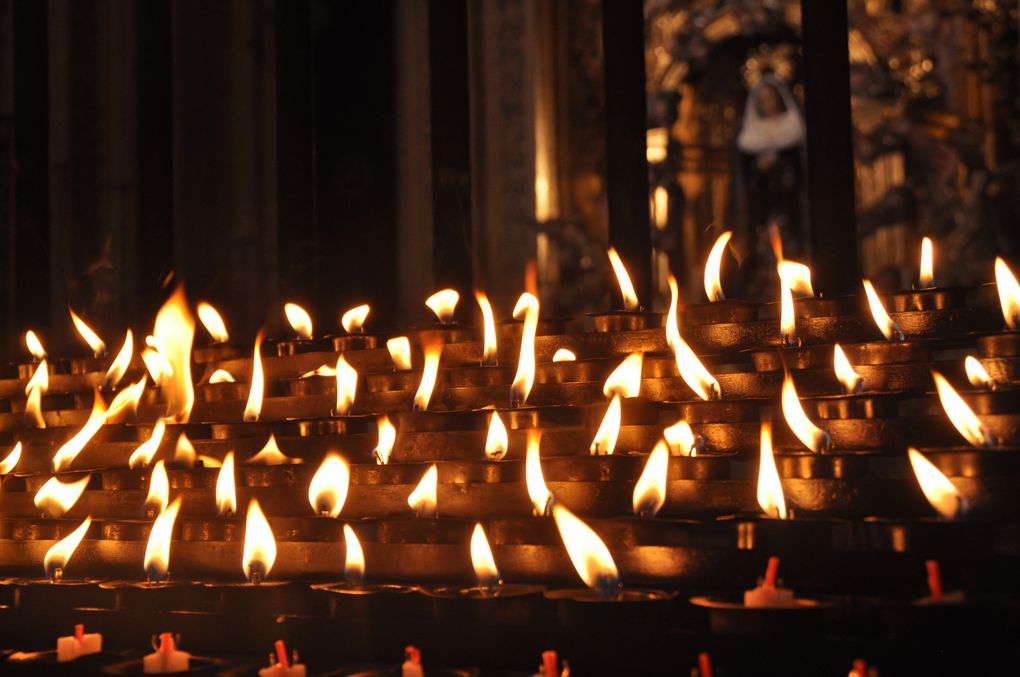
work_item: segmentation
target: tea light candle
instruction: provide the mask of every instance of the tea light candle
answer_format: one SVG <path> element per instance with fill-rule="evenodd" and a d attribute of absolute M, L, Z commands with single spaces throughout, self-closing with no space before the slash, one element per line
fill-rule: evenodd
<path fill-rule="evenodd" d="M 155 674 L 181 672 L 189 670 L 190 653 L 176 650 L 176 645 L 174 637 L 171 633 L 165 632 L 160 634 L 160 641 L 158 649 L 153 653 L 143 657 L 143 673 L 148 674 Z"/>
<path fill-rule="evenodd" d="M 408 645 L 405 649 L 405 660 L 401 667 L 402 673 L 402 677 L 424 677 L 425 674 L 421 662 L 421 651 L 416 647 Z"/>
<path fill-rule="evenodd" d="M 78 658 L 82 656 L 102 652 L 102 635 L 98 633 L 84 633 L 84 624 L 75 624 L 73 636 L 59 637 L 57 641 L 57 662 L 67 662 Z"/>
<path fill-rule="evenodd" d="M 306 677 L 306 666 L 298 662 L 297 651 L 294 652 L 292 659 L 288 658 L 286 646 L 284 640 L 277 640 L 275 644 L 276 655 L 275 656 L 275 663 L 272 653 L 270 656 L 270 666 L 265 668 L 260 669 L 258 673 L 259 677 Z"/>
<path fill-rule="evenodd" d="M 752 608 L 794 607 L 794 591 L 778 587 L 778 578 L 779 558 L 773 555 L 769 560 L 765 576 L 760 585 L 753 589 L 744 592 L 744 606 Z"/>

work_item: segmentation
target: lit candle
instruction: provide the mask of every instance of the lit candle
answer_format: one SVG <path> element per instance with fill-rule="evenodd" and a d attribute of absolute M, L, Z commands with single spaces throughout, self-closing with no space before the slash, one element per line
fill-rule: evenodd
<path fill-rule="evenodd" d="M 190 654 L 176 649 L 175 637 L 170 633 L 166 632 L 160 635 L 159 645 L 155 652 L 143 657 L 143 672 L 147 674 L 153 674 L 183 672 L 189 670 Z"/>
<path fill-rule="evenodd" d="M 84 624 L 77 624 L 74 628 L 74 635 L 70 636 L 59 637 L 57 641 L 57 662 L 65 662 L 73 660 L 85 655 L 98 653 L 102 651 L 102 635 L 98 633 L 84 633 Z"/>

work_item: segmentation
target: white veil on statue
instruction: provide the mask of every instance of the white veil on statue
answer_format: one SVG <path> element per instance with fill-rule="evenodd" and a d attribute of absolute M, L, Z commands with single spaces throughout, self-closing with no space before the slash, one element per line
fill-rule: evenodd
<path fill-rule="evenodd" d="M 777 152 L 802 144 L 805 136 L 805 127 L 803 118 L 791 91 L 783 82 L 770 74 L 762 76 L 749 91 L 742 126 L 736 141 L 738 149 L 744 153 L 754 155 L 770 152 Z M 763 86 L 771 86 L 781 97 L 785 108 L 783 112 L 767 117 L 762 115 L 758 108 L 758 97 Z"/>

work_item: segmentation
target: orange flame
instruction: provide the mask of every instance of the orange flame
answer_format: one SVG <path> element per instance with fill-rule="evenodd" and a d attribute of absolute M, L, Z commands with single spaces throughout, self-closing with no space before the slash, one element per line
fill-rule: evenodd
<path fill-rule="evenodd" d="M 12 472 L 19 462 L 22 454 L 22 443 L 19 441 L 2 461 L 0 461 L 0 475 L 8 474 Z"/>
<path fill-rule="evenodd" d="M 170 375 L 165 374 L 162 380 L 158 382 L 167 399 L 167 415 L 178 422 L 187 422 L 194 403 L 194 389 L 191 373 L 191 355 L 195 329 L 195 321 L 189 309 L 183 287 L 179 286 L 159 311 L 156 318 L 153 334 L 154 341 L 159 352 L 167 361 L 172 371 Z"/>
<path fill-rule="evenodd" d="M 758 504 L 767 515 L 781 519 L 787 519 L 787 512 L 784 493 L 777 469 L 773 452 L 771 426 L 771 422 L 762 422 L 760 436 L 760 455 L 757 497 Z"/>
<path fill-rule="evenodd" d="M 127 329 L 124 341 L 121 348 L 107 371 L 104 381 L 108 387 L 115 387 L 118 385 L 128 369 L 133 353 L 133 335 L 130 329 Z"/>
<path fill-rule="evenodd" d="M 485 445 L 485 454 L 487 459 L 494 461 L 502 460 L 507 453 L 509 441 L 507 430 L 498 412 L 493 412 L 488 429 Z"/>
<path fill-rule="evenodd" d="M 424 474 L 416 487 L 409 496 L 407 500 L 408 504 L 419 517 L 435 517 L 437 512 L 438 470 L 436 464 L 432 464 Z"/>
<path fill-rule="evenodd" d="M 422 377 L 414 398 L 414 407 L 420 411 L 426 411 L 432 396 L 438 377 L 439 364 L 443 349 L 441 341 L 424 346 L 425 361 L 422 373 Z"/>
<path fill-rule="evenodd" d="M 363 326 L 370 312 L 370 306 L 367 304 L 362 304 L 346 311 L 341 318 L 341 325 L 348 334 L 359 333 L 363 332 Z"/>
<path fill-rule="evenodd" d="M 449 323 L 453 321 L 456 307 L 459 300 L 459 293 L 453 289 L 445 289 L 435 293 L 426 299 L 425 303 L 433 312 L 441 323 Z"/>
<path fill-rule="evenodd" d="M 663 430 L 663 435 L 670 449 L 674 455 L 687 456 L 696 456 L 703 443 L 701 439 L 694 433 L 691 427 L 686 420 L 681 419 L 673 425 L 668 427 Z"/>
<path fill-rule="evenodd" d="M 134 415 L 137 411 L 137 408 L 146 388 L 147 376 L 143 374 L 140 380 L 120 390 L 111 402 L 106 414 L 106 420 L 109 422 L 120 422 L 126 414 Z"/>
<path fill-rule="evenodd" d="M 200 320 L 207 331 L 216 343 L 225 343 L 229 341 L 229 334 L 222 317 L 215 307 L 206 302 L 200 302 L 197 307 L 197 312 Z"/>
<path fill-rule="evenodd" d="M 34 503 L 36 507 L 47 514 L 52 518 L 60 517 L 74 506 L 85 490 L 89 482 L 91 474 L 77 481 L 65 483 L 60 481 L 56 476 L 50 478 L 39 490 L 34 497 Z"/>
<path fill-rule="evenodd" d="M 327 514 L 331 517 L 338 517 L 343 508 L 348 494 L 350 478 L 350 468 L 346 461 L 335 453 L 328 453 L 310 482 L 308 496 L 312 509 L 321 514 Z"/>
<path fill-rule="evenodd" d="M 412 368 L 410 340 L 405 336 L 392 338 L 387 341 L 387 348 L 396 371 L 405 371 Z"/>
<path fill-rule="evenodd" d="M 149 581 L 162 581 L 168 578 L 169 568 L 170 549 L 174 525 L 180 509 L 182 499 L 179 495 L 166 509 L 158 515 L 154 522 L 148 539 L 144 557 L 143 565 Z"/>
<path fill-rule="evenodd" d="M 104 341 L 69 307 L 69 312 L 73 323 L 79 334 L 92 350 L 95 357 L 99 357 L 105 354 L 106 347 Z"/>
<path fill-rule="evenodd" d="M 588 587 L 608 596 L 616 594 L 620 586 L 619 571 L 606 545 L 591 528 L 563 506 L 555 505 L 551 510 L 562 540 L 573 565 L 578 574 Z"/>
<path fill-rule="evenodd" d="M 636 352 L 631 354 L 621 362 L 618 366 L 608 377 L 603 388 L 603 393 L 606 397 L 617 396 L 624 398 L 638 397 L 640 391 L 643 360 L 643 353 Z"/>
<path fill-rule="evenodd" d="M 814 425 L 808 418 L 801 404 L 791 375 L 787 372 L 784 379 L 781 400 L 782 410 L 787 423 L 796 436 L 807 448 L 816 453 L 828 449 L 831 445 L 831 439 L 828 433 Z"/>
<path fill-rule="evenodd" d="M 836 343 L 834 346 L 834 370 L 837 378 L 842 385 L 845 393 L 850 394 L 856 393 L 863 387 L 863 378 L 854 370 L 840 344 Z"/>
<path fill-rule="evenodd" d="M 27 399 L 26 404 L 26 413 L 34 423 L 37 428 L 45 428 L 46 424 L 42 411 L 41 396 L 48 390 L 49 382 L 49 371 L 46 359 L 42 359 L 38 365 L 32 377 L 26 386 Z"/>
<path fill-rule="evenodd" d="M 780 260 L 777 265 L 777 269 L 780 280 L 781 296 L 781 316 L 780 323 L 781 333 L 785 341 L 792 342 L 796 334 L 796 323 L 794 311 L 793 296 L 794 292 L 814 297 L 810 268 L 804 264 L 787 260 Z"/>
<path fill-rule="evenodd" d="M 152 459 L 156 453 L 165 434 L 166 426 L 164 419 L 159 419 L 156 422 L 148 439 L 140 444 L 131 455 L 128 462 L 131 469 L 136 469 L 145 467 L 151 463 Z"/>
<path fill-rule="evenodd" d="M 922 240 L 919 277 L 919 288 L 924 289 L 934 288 L 935 286 L 933 269 L 934 265 L 933 242 L 929 237 L 924 237 Z"/>
<path fill-rule="evenodd" d="M 224 369 L 218 369 L 213 372 L 208 381 L 210 384 L 227 383 L 233 383 L 237 381 L 229 372 Z"/>
<path fill-rule="evenodd" d="M 358 373 L 346 360 L 342 354 L 337 361 L 336 370 L 336 382 L 337 392 L 335 413 L 339 416 L 344 416 L 350 413 L 353 407 L 357 391 Z"/>
<path fill-rule="evenodd" d="M 557 362 L 576 361 L 577 358 L 574 352 L 565 348 L 559 348 L 554 354 L 552 358 L 552 362 Z"/>
<path fill-rule="evenodd" d="M 373 451 L 373 456 L 377 463 L 381 465 L 388 464 L 392 451 L 395 445 L 397 431 L 388 417 L 384 415 L 377 420 L 378 437 L 376 447 Z"/>
<path fill-rule="evenodd" d="M 104 402 L 99 392 L 95 389 L 93 408 L 91 413 L 83 428 L 62 446 L 55 454 L 53 458 L 53 466 L 55 471 L 59 471 L 69 466 L 86 445 L 105 423 L 107 410 Z"/>
<path fill-rule="evenodd" d="M 483 316 L 483 351 L 482 364 L 489 365 L 495 365 L 497 362 L 497 343 L 493 310 L 487 296 L 483 292 L 475 291 L 475 297 Z"/>
<path fill-rule="evenodd" d="M 150 477 L 150 482 L 148 494 L 144 504 L 145 508 L 151 510 L 157 514 L 162 513 L 165 509 L 169 499 L 169 482 L 164 461 L 160 460 L 153 467 Z"/>
<path fill-rule="evenodd" d="M 955 487 L 943 473 L 923 455 L 914 448 L 908 448 L 908 454 L 911 465 L 921 489 L 929 503 L 946 519 L 953 519 L 964 511 L 966 506 L 963 498 Z"/>
<path fill-rule="evenodd" d="M 344 524 L 343 529 L 345 544 L 345 561 L 344 568 L 345 580 L 351 584 L 357 586 L 363 585 L 365 574 L 365 559 L 363 550 L 359 541 L 352 527 L 348 524 Z"/>
<path fill-rule="evenodd" d="M 248 459 L 245 463 L 251 465 L 264 465 L 268 466 L 294 464 L 300 463 L 302 459 L 297 459 L 289 457 L 282 453 L 275 438 L 275 434 L 271 433 L 264 447 L 255 455 Z"/>
<path fill-rule="evenodd" d="M 595 455 L 610 455 L 614 452 L 619 434 L 622 416 L 620 395 L 614 395 L 590 446 L 590 454 Z"/>
<path fill-rule="evenodd" d="M 517 368 L 511 388 L 512 400 L 519 405 L 525 404 L 533 386 L 535 375 L 535 340 L 540 310 L 539 298 L 529 292 L 524 292 L 519 298 L 513 312 L 513 317 L 520 320 L 523 315 L 524 322 Z"/>
<path fill-rule="evenodd" d="M 610 247 L 608 251 L 608 256 L 617 279 L 623 299 L 625 311 L 635 311 L 639 310 L 639 302 L 630 277 L 624 265 L 615 248 Z"/>
<path fill-rule="evenodd" d="M 257 500 L 253 498 L 248 505 L 243 548 L 242 563 L 244 574 L 249 581 L 258 582 L 268 577 L 275 562 L 277 551 L 277 546 L 270 526 Z"/>
<path fill-rule="evenodd" d="M 25 335 L 25 341 L 27 349 L 32 356 L 40 360 L 45 359 L 47 355 L 45 350 L 39 338 L 33 330 L 28 330 Z"/>
<path fill-rule="evenodd" d="M 483 527 L 479 522 L 475 524 L 470 543 L 470 549 L 473 568 L 480 586 L 484 588 L 490 588 L 498 586 L 502 582 L 500 573 L 495 563 L 492 551 Z"/>
<path fill-rule="evenodd" d="M 285 315 L 290 325 L 300 339 L 313 339 L 313 324 L 310 315 L 304 308 L 297 304 L 293 303 L 286 303 L 284 307 Z"/>
<path fill-rule="evenodd" d="M 677 281 L 671 274 L 668 279 L 671 296 L 671 302 L 667 320 L 666 333 L 667 343 L 673 351 L 678 371 L 682 378 L 695 393 L 704 400 L 718 399 L 722 396 L 718 381 L 714 378 L 680 334 L 678 323 L 679 294 Z"/>
<path fill-rule="evenodd" d="M 953 425 L 972 446 L 979 447 L 995 447 L 995 441 L 987 427 L 980 421 L 974 412 L 958 393 L 940 373 L 932 371 L 939 398 L 945 412 Z"/>
<path fill-rule="evenodd" d="M 1020 283 L 1004 260 L 1000 257 L 996 257 L 995 264 L 995 272 L 996 282 L 1002 313 L 1009 330 L 1020 330 Z"/>
<path fill-rule="evenodd" d="M 247 422 L 253 422 L 259 419 L 263 402 L 264 392 L 264 377 L 261 353 L 261 345 L 263 338 L 263 332 L 261 329 L 256 336 L 253 352 L 253 366 L 249 393 L 243 416 L 243 420 Z"/>
<path fill-rule="evenodd" d="M 969 355 L 965 359 L 965 371 L 969 382 L 976 387 L 993 388 L 996 384 L 983 365 L 978 359 Z"/>
<path fill-rule="evenodd" d="M 175 444 L 175 452 L 172 461 L 174 465 L 189 468 L 193 468 L 198 458 L 198 456 L 195 448 L 186 434 L 182 432 L 178 437 Z"/>
<path fill-rule="evenodd" d="M 669 452 L 666 442 L 660 440 L 649 455 L 644 468 L 635 486 L 633 494 L 633 505 L 634 513 L 640 517 L 654 517 L 665 503 Z"/>
<path fill-rule="evenodd" d="M 725 231 L 716 240 L 707 259 L 704 274 L 704 282 L 706 294 L 709 301 L 720 301 L 725 299 L 720 279 L 722 259 L 727 244 L 732 236 L 732 231 Z"/>
<path fill-rule="evenodd" d="M 537 429 L 529 429 L 528 433 L 525 469 L 526 473 L 526 487 L 534 509 L 534 514 L 539 516 L 549 514 L 554 499 L 545 482 L 541 466 L 540 455 L 540 447 L 541 431 Z"/>
<path fill-rule="evenodd" d="M 230 451 L 226 453 L 218 474 L 215 489 L 215 496 L 218 514 L 223 515 L 236 514 L 237 508 L 234 452 Z"/>
<path fill-rule="evenodd" d="M 173 370 L 168 360 L 157 349 L 148 347 L 139 353 L 147 371 L 157 386 L 162 386 L 164 381 L 173 376 Z"/>
<path fill-rule="evenodd" d="M 90 515 L 74 531 L 51 547 L 44 556 L 44 569 L 48 578 L 52 580 L 59 580 L 71 557 L 83 539 L 92 523 Z"/>
<path fill-rule="evenodd" d="M 904 335 L 901 329 L 892 319 L 886 310 L 881 300 L 869 279 L 864 279 L 863 284 L 873 319 L 883 335 L 888 340 L 904 340 Z"/>

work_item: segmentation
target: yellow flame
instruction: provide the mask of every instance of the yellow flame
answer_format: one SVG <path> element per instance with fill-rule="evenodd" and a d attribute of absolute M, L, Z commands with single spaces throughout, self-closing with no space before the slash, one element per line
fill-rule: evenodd
<path fill-rule="evenodd" d="M 25 335 L 26 346 L 30 354 L 39 360 L 46 358 L 46 352 L 39 338 L 33 330 L 28 330 Z"/>
<path fill-rule="evenodd" d="M 133 335 L 131 330 L 127 328 L 124 341 L 121 348 L 107 371 L 105 378 L 105 383 L 110 387 L 116 387 L 120 382 L 129 367 L 132 357 L 134 348 L 133 343 Z"/>
<path fill-rule="evenodd" d="M 19 462 L 22 454 L 22 443 L 19 441 L 2 461 L 0 461 L 0 475 L 8 474 L 12 472 Z"/>
<path fill-rule="evenodd" d="M 309 486 L 308 496 L 312 509 L 318 513 L 324 513 L 334 518 L 338 516 L 343 508 L 348 494 L 350 478 L 350 469 L 348 463 L 336 453 L 329 453 L 325 457 L 312 479 Z"/>
<path fill-rule="evenodd" d="M 286 303 L 284 309 L 286 317 L 291 327 L 300 338 L 309 339 L 313 339 L 313 324 L 310 315 L 304 308 L 297 304 L 293 303 Z"/>
<path fill-rule="evenodd" d="M 370 312 L 370 306 L 367 304 L 362 304 L 346 311 L 341 318 L 341 325 L 348 334 L 359 333 L 363 331 L 364 324 Z"/>
<path fill-rule="evenodd" d="M 336 370 L 336 382 L 337 392 L 335 413 L 340 416 L 349 414 L 353 407 L 357 391 L 358 373 L 346 360 L 342 354 L 337 361 Z"/>
<path fill-rule="evenodd" d="M 996 257 L 995 264 L 995 272 L 996 282 L 1002 313 L 1008 328 L 1012 330 L 1020 330 L 1020 283 L 1004 260 L 1000 257 Z"/>
<path fill-rule="evenodd" d="M 345 559 L 344 570 L 345 578 L 350 584 L 359 585 L 363 583 L 365 575 L 365 559 L 363 550 L 359 541 L 352 527 L 348 524 L 344 524 L 343 529 L 345 544 Z"/>
<path fill-rule="evenodd" d="M 485 445 L 485 455 L 490 460 L 497 461 L 503 459 L 507 453 L 509 441 L 506 428 L 498 412 L 493 412 L 488 429 Z"/>
<path fill-rule="evenodd" d="M 608 250 L 608 256 L 618 282 L 624 303 L 624 308 L 628 311 L 635 311 L 639 310 L 639 302 L 629 275 L 624 265 L 615 248 L 611 247 Z"/>
<path fill-rule="evenodd" d="M 483 318 L 483 351 L 482 364 L 496 364 L 497 358 L 497 342 L 493 310 L 487 296 L 483 292 L 475 291 L 475 298 L 481 310 Z"/>
<path fill-rule="evenodd" d="M 189 468 L 193 468 L 197 460 L 198 456 L 195 448 L 186 434 L 182 432 L 177 438 L 175 446 L 175 452 L 172 461 L 175 465 Z"/>
<path fill-rule="evenodd" d="M 886 310 L 881 300 L 869 279 L 864 279 L 863 284 L 873 319 L 883 335 L 888 340 L 903 340 L 904 336 L 902 331 L 898 325 L 894 322 Z"/>
<path fill-rule="evenodd" d="M 52 518 L 59 517 L 72 508 L 79 499 L 87 486 L 91 476 L 89 475 L 79 480 L 66 483 L 62 482 L 55 476 L 44 483 L 34 497 L 34 505 Z"/>
<path fill-rule="evenodd" d="M 44 569 L 48 577 L 59 577 L 58 572 L 66 568 L 71 557 L 83 539 L 92 523 L 90 515 L 74 531 L 51 547 L 44 556 Z"/>
<path fill-rule="evenodd" d="M 762 422 L 760 436 L 760 455 L 757 494 L 758 504 L 767 515 L 781 519 L 787 519 L 787 512 L 784 493 L 776 465 L 773 451 L 771 422 Z"/>
<path fill-rule="evenodd" d="M 95 356 L 99 357 L 104 354 L 106 349 L 105 342 L 69 307 L 69 312 L 73 323 L 79 334 L 92 350 Z"/>
<path fill-rule="evenodd" d="M 965 506 L 963 498 L 948 478 L 933 464 L 923 455 L 914 448 L 908 448 L 908 456 L 919 485 L 929 503 L 945 518 L 952 519 L 962 512 Z"/>
<path fill-rule="evenodd" d="M 226 383 L 233 383 L 237 381 L 229 372 L 224 369 L 216 369 L 210 377 L 208 382 L 211 384 Z"/>
<path fill-rule="evenodd" d="M 63 445 L 55 454 L 53 458 L 53 466 L 55 471 L 59 471 L 69 466 L 86 445 L 105 423 L 107 410 L 104 402 L 99 392 L 95 389 L 93 408 L 89 418 L 81 430 Z"/>
<path fill-rule="evenodd" d="M 161 513 L 165 509 L 169 499 L 169 482 L 164 461 L 160 460 L 153 467 L 150 477 L 150 482 L 148 494 L 144 504 L 147 509 L 151 509 L 157 514 Z"/>
<path fill-rule="evenodd" d="M 388 464 L 391 454 L 395 444 L 397 431 L 391 422 L 388 416 L 384 415 L 377 420 L 378 437 L 376 446 L 373 452 L 373 456 L 378 464 L 383 465 Z"/>
<path fill-rule="evenodd" d="M 636 515 L 644 517 L 654 517 L 665 503 L 669 452 L 666 442 L 660 440 L 653 449 L 635 486 L 633 494 L 633 508 Z"/>
<path fill-rule="evenodd" d="M 237 508 L 234 452 L 230 451 L 226 453 L 217 476 L 215 488 L 215 496 L 218 514 L 223 515 L 236 514 Z"/>
<path fill-rule="evenodd" d="M 394 366 L 394 369 L 398 371 L 404 371 L 412 368 L 411 351 L 410 340 L 405 336 L 392 338 L 387 341 L 387 348 Z"/>
<path fill-rule="evenodd" d="M 430 401 L 437 381 L 440 359 L 443 348 L 443 343 L 438 342 L 424 346 L 425 360 L 420 383 L 414 398 L 415 408 L 421 411 L 427 410 Z"/>
<path fill-rule="evenodd" d="M 624 398 L 638 397 L 640 391 L 643 360 L 643 353 L 635 352 L 626 357 L 608 377 L 604 384 L 603 393 L 606 397 L 617 396 Z"/>
<path fill-rule="evenodd" d="M 989 374 L 981 362 L 975 357 L 968 355 L 965 359 L 965 371 L 969 382 L 976 387 L 991 387 L 995 385 L 994 381 Z"/>
<path fill-rule="evenodd" d="M 609 455 L 614 452 L 620 430 L 621 418 L 621 401 L 619 395 L 614 395 L 608 407 L 600 425 L 590 446 L 590 454 L 595 455 Z"/>
<path fill-rule="evenodd" d="M 162 386 L 165 381 L 173 376 L 173 371 L 172 367 L 165 357 L 159 351 L 150 347 L 143 350 L 140 355 L 147 371 L 157 386 Z"/>
<path fill-rule="evenodd" d="M 46 424 L 42 411 L 41 396 L 48 390 L 49 382 L 49 371 L 46 359 L 41 359 L 32 377 L 26 386 L 27 401 L 26 406 L 26 413 L 32 420 L 38 428 L 45 428 Z"/>
<path fill-rule="evenodd" d="M 275 434 L 271 433 L 264 447 L 255 455 L 246 461 L 245 464 L 256 465 L 262 465 L 271 466 L 276 465 L 297 464 L 302 460 L 289 457 L 282 453 L 275 438 Z"/>
<path fill-rule="evenodd" d="M 562 540 L 573 565 L 579 576 L 588 587 L 606 594 L 611 594 L 619 588 L 619 571 L 606 545 L 591 528 L 563 506 L 555 505 L 551 510 Z"/>
<path fill-rule="evenodd" d="M 243 548 L 242 562 L 244 574 L 248 580 L 260 580 L 268 577 L 275 562 L 277 551 L 277 546 L 271 528 L 262 511 L 257 500 L 253 498 L 248 505 Z"/>
<path fill-rule="evenodd" d="M 206 302 L 200 302 L 197 307 L 197 312 L 200 320 L 207 331 L 216 343 L 225 343 L 229 341 L 229 334 L 222 317 L 215 307 Z"/>
<path fill-rule="evenodd" d="M 520 405 L 525 404 L 533 386 L 535 377 L 535 340 L 540 310 L 539 298 L 529 292 L 524 292 L 519 298 L 513 312 L 513 318 L 524 320 L 517 368 L 511 388 L 512 398 L 514 402 Z"/>
<path fill-rule="evenodd" d="M 687 421 L 681 419 L 673 425 L 668 427 L 663 430 L 663 435 L 670 448 L 675 455 L 688 456 L 693 456 L 697 455 L 698 439 Z"/>
<path fill-rule="evenodd" d="M 156 517 L 150 532 L 144 556 L 143 565 L 149 581 L 162 581 L 168 578 L 170 550 L 174 525 L 180 509 L 182 499 L 179 495 L 167 508 Z"/>
<path fill-rule="evenodd" d="M 500 584 L 501 580 L 500 573 L 495 563 L 492 551 L 483 527 L 479 522 L 475 524 L 470 543 L 470 549 L 473 568 L 480 587 L 494 587 Z"/>
<path fill-rule="evenodd" d="M 576 361 L 577 358 L 574 352 L 565 348 L 559 348 L 554 354 L 552 358 L 552 362 L 557 362 Z"/>
<path fill-rule="evenodd" d="M 435 517 L 437 509 L 438 470 L 436 464 L 432 464 L 424 474 L 416 487 L 409 496 L 407 500 L 408 505 L 413 509 L 418 516 L 429 517 Z"/>
<path fill-rule="evenodd" d="M 261 413 L 264 394 L 264 377 L 261 353 L 261 345 L 263 338 L 263 333 L 261 329 L 256 336 L 253 352 L 252 371 L 249 394 L 243 416 L 243 420 L 247 422 L 257 421 Z"/>
<path fill-rule="evenodd" d="M 149 464 L 156 453 L 165 434 L 166 426 L 164 419 L 159 419 L 156 422 L 148 439 L 137 447 L 131 455 L 129 459 L 129 468 L 136 469 L 145 467 Z"/>
<path fill-rule="evenodd" d="M 111 402 L 106 414 L 106 420 L 109 422 L 119 422 L 125 417 L 121 415 L 129 414 L 134 415 L 146 388 L 147 376 L 143 374 L 140 380 L 120 390 Z"/>
<path fill-rule="evenodd" d="M 167 416 L 174 418 L 178 422 L 187 422 L 194 403 L 194 387 L 191 374 L 191 355 L 195 329 L 195 321 L 189 309 L 183 286 L 179 286 L 157 314 L 153 335 L 156 346 L 171 368 L 172 374 L 165 374 L 159 383 L 167 401 Z"/>
<path fill-rule="evenodd" d="M 834 346 L 834 370 L 837 378 L 842 385 L 845 392 L 851 394 L 857 392 L 861 387 L 863 383 L 862 377 L 854 370 L 840 344 L 837 342 Z"/>
<path fill-rule="evenodd" d="M 526 474 L 526 488 L 534 509 L 534 515 L 547 515 L 553 500 L 553 496 L 546 485 L 541 467 L 540 450 L 541 431 L 537 429 L 528 429 L 525 470 Z"/>
<path fill-rule="evenodd" d="M 732 231 L 725 231 L 716 240 L 707 259 L 704 274 L 704 282 L 706 294 L 710 302 L 725 300 L 720 278 L 722 259 L 727 244 L 732 236 Z"/>
<path fill-rule="evenodd" d="M 678 371 L 685 382 L 696 394 L 704 400 L 717 399 L 721 397 L 721 390 L 718 382 L 707 369 L 688 344 L 681 336 L 678 325 L 679 290 L 677 282 L 674 276 L 670 275 L 668 280 L 671 296 L 670 308 L 667 319 L 666 334 L 667 343 L 673 351 Z"/>
<path fill-rule="evenodd" d="M 922 240 L 919 277 L 919 288 L 926 289 L 935 287 L 933 270 L 934 264 L 933 243 L 929 237 L 924 237 Z"/>
<path fill-rule="evenodd" d="M 940 373 L 933 371 L 932 373 L 940 401 L 946 414 L 954 426 L 971 445 L 977 447 L 989 447 L 994 446 L 994 440 L 990 432 L 958 393 Z"/>
<path fill-rule="evenodd" d="M 459 300 L 459 293 L 453 289 L 445 289 L 435 293 L 426 299 L 425 303 L 433 312 L 441 323 L 448 323 L 453 321 L 454 317 L 455 309 Z"/>
<path fill-rule="evenodd" d="M 781 400 L 782 410 L 788 425 L 798 439 L 810 450 L 817 453 L 829 447 L 831 443 L 829 434 L 812 423 L 807 416 L 800 401 L 791 375 L 786 373 L 783 384 Z"/>
<path fill-rule="evenodd" d="M 781 298 L 781 313 L 780 326 L 782 336 L 789 341 L 796 335 L 796 324 L 793 301 L 793 293 L 798 293 L 810 296 L 814 295 L 811 279 L 811 270 L 807 265 L 797 262 L 785 260 L 780 260 L 777 265 L 777 269 L 780 280 Z"/>

